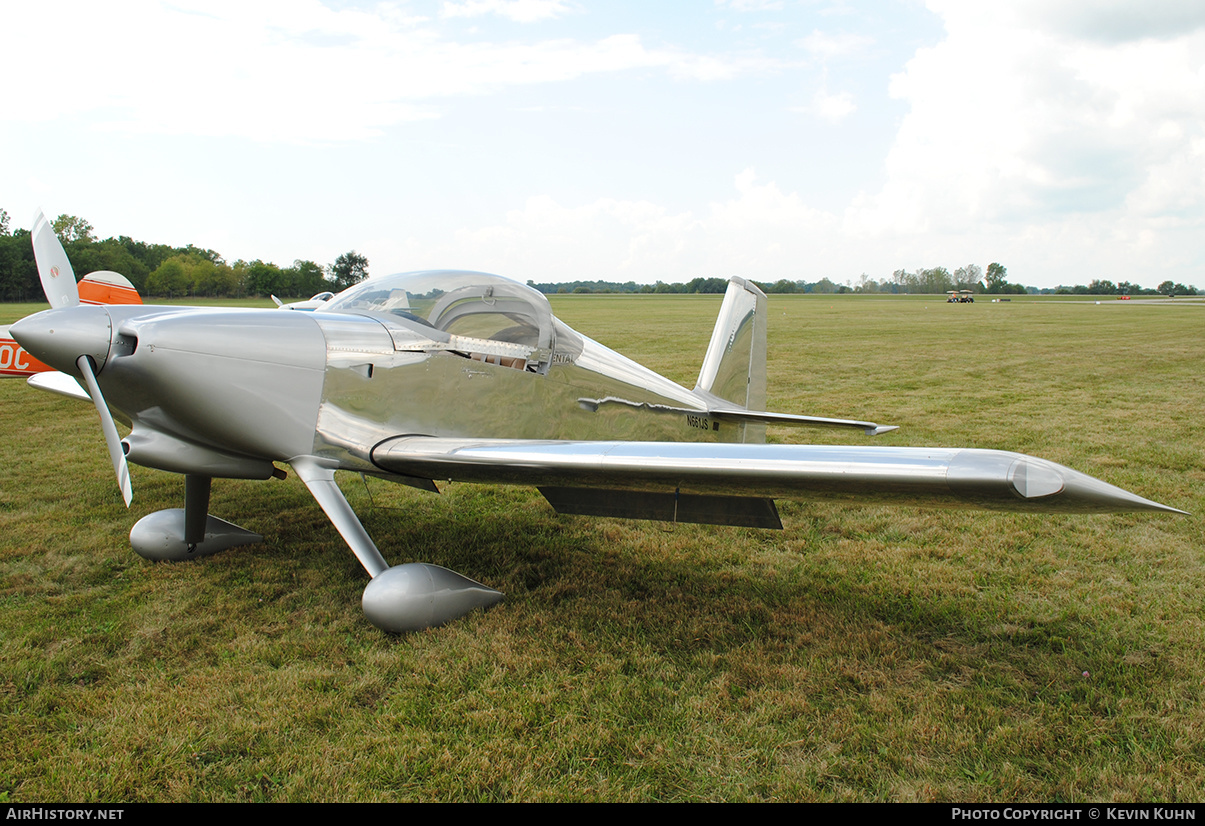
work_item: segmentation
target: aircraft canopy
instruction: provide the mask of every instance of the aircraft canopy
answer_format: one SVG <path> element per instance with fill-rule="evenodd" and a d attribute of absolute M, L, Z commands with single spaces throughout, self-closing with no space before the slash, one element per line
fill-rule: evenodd
<path fill-rule="evenodd" d="M 503 277 L 484 273 L 460 271 L 420 271 L 369 279 L 339 294 L 323 308 L 323 312 L 381 313 L 409 319 L 453 335 L 521 344 L 531 348 L 551 349 L 554 341 L 554 319 L 547 298 L 535 289 Z"/>

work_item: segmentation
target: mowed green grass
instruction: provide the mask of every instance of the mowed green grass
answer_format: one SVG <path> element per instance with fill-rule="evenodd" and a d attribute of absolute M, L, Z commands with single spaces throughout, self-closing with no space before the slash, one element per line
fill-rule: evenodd
<path fill-rule="evenodd" d="M 148 564 L 130 551 L 127 532 L 137 517 L 182 503 L 183 479 L 134 466 L 134 506 L 123 508 L 92 408 L 0 381 L 4 481 L 0 497 L 0 801 L 658 800 L 1197 801 L 1205 798 L 1205 532 L 1205 306 L 1038 301 L 948 306 L 939 298 L 771 297 L 770 409 L 870 419 L 902 428 L 874 439 L 833 430 L 773 429 L 772 441 L 976 446 L 1024 451 L 1058 461 L 1195 515 L 1036 516 L 780 501 L 784 532 L 557 517 L 534 489 L 446 485 L 441 496 L 383 483 L 344 478 L 344 488 L 390 563 L 419 560 L 447 566 L 507 592 L 502 605 L 435 631 L 393 638 L 368 625 L 358 604 L 366 576 L 299 481 L 215 482 L 211 512 L 265 535 L 265 542 L 187 564 Z M 718 306 L 718 296 L 553 297 L 554 310 L 571 326 L 689 386 L 693 384 Z"/>

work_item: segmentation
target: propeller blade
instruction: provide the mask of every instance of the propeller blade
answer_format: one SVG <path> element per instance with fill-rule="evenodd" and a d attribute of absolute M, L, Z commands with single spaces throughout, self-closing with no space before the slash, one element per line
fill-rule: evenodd
<path fill-rule="evenodd" d="M 92 359 L 86 355 L 81 355 L 76 363 L 87 385 L 88 391 L 100 416 L 102 428 L 116 475 L 126 506 L 130 506 L 132 499 L 132 487 L 124 451 L 115 425 L 96 379 Z"/>
<path fill-rule="evenodd" d="M 32 233 L 32 241 L 39 274 L 45 295 L 52 308 L 75 306 L 80 303 L 78 289 L 74 273 L 67 255 L 52 226 L 39 208 L 35 215 Z"/>

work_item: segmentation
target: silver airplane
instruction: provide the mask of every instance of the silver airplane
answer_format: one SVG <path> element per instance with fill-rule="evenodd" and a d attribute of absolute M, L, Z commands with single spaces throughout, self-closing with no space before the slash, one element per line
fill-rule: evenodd
<path fill-rule="evenodd" d="M 767 424 L 854 428 L 872 436 L 895 428 L 868 422 L 765 412 L 767 301 L 758 287 L 738 277 L 730 280 L 696 386 L 688 390 L 573 330 L 555 317 L 544 294 L 503 277 L 473 272 L 427 271 L 370 279 L 335 296 L 315 311 L 80 305 L 68 257 L 40 212 L 32 234 L 39 271 L 52 308 L 12 324 L 11 334 L 28 352 L 62 373 L 36 381 L 41 388 L 94 402 L 127 507 L 132 495 L 127 462 L 185 475 L 184 508 L 159 511 L 140 519 L 130 533 L 134 550 L 150 560 L 185 560 L 263 539 L 207 513 L 212 478 L 283 479 L 285 463 L 300 477 L 371 578 L 361 600 L 369 621 L 388 632 L 404 632 L 436 626 L 499 601 L 503 594 L 451 571 L 422 562 L 389 567 L 334 481 L 336 470 L 353 471 L 437 493 L 436 480 L 536 486 L 558 513 L 781 529 L 775 498 L 831 498 L 1047 512 L 1177 511 L 1055 463 L 1017 453 L 982 449 L 784 445 L 764 444 Z M 131 426 L 124 440 L 117 433 L 110 410 Z"/>

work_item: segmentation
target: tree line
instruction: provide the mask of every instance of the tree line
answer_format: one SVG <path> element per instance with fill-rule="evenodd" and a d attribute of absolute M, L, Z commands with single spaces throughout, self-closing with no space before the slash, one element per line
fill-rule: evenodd
<path fill-rule="evenodd" d="M 951 271 L 944 267 L 920 268 L 912 272 L 902 269 L 896 270 L 890 279 L 878 281 L 864 273 L 856 280 L 849 280 L 843 284 L 824 278 L 814 281 L 781 279 L 775 282 L 753 282 L 767 294 L 831 294 L 854 293 L 894 294 L 942 294 L 952 290 L 968 290 L 974 293 L 992 295 L 1026 294 L 1155 295 L 1197 295 L 1198 291 L 1191 286 L 1165 281 L 1156 288 L 1148 288 L 1126 281 L 1116 284 L 1106 280 L 1093 280 L 1090 284 L 1039 289 L 1008 281 L 1007 267 L 994 261 L 985 269 L 972 263 Z M 546 294 L 585 293 L 644 293 L 701 294 L 724 293 L 728 279 L 714 278 L 696 278 L 686 283 L 667 283 L 659 281 L 652 285 L 629 282 L 583 281 L 540 283 L 529 280 L 528 285 Z"/>
<path fill-rule="evenodd" d="M 913 273 L 898 269 L 890 281 L 877 282 L 864 273 L 858 280 L 840 284 L 825 277 L 815 281 L 781 279 L 775 282 L 752 281 L 767 294 L 908 293 L 942 293 L 952 289 L 970 289 L 976 292 L 1027 292 L 1025 287 L 1008 284 L 1004 267 L 996 262 L 988 266 L 987 284 L 983 284 L 984 270 L 976 265 L 961 267 L 951 273 L 943 267 L 920 269 Z M 527 284 L 544 293 L 647 293 L 706 294 L 723 293 L 727 286 L 727 278 L 696 278 L 684 283 L 667 283 L 659 281 L 652 285 L 639 285 L 632 281 L 622 283 L 599 281 L 580 281 L 556 283 L 537 283 L 529 280 Z"/>
<path fill-rule="evenodd" d="M 77 276 L 100 270 L 112 270 L 126 276 L 141 295 L 152 297 L 176 297 L 309 296 L 325 290 L 339 291 L 368 277 L 368 258 L 352 250 L 339 256 L 333 263 L 325 266 L 300 258 L 285 268 L 263 260 L 226 262 L 218 252 L 190 245 L 183 247 L 149 243 L 122 236 L 97 240 L 91 223 L 77 216 L 60 215 L 51 222 L 65 249 Z M 6 211 L 0 208 L 0 301 L 35 302 L 43 297 L 28 229 L 10 229 L 10 219 Z"/>
<path fill-rule="evenodd" d="M 368 259 L 352 249 L 327 266 L 301 258 L 284 267 L 257 259 L 229 264 L 215 251 L 190 245 L 183 247 L 148 243 L 125 236 L 97 240 L 91 224 L 78 216 L 60 215 L 51 223 L 63 243 L 78 276 L 104 269 L 124 274 L 142 295 L 150 297 L 176 297 L 309 296 L 325 290 L 339 291 L 368 277 Z M 1040 289 L 1009 282 L 1006 266 L 994 261 L 985 269 L 972 263 L 950 271 L 943 266 L 895 271 L 889 279 L 875 280 L 866 274 L 839 284 L 826 277 L 815 281 L 781 279 L 774 282 L 753 282 L 766 293 L 776 294 L 836 293 L 941 294 L 953 289 L 985 294 L 1197 295 L 1196 288 L 1167 280 L 1152 289 L 1127 281 L 1092 280 L 1089 284 Z M 0 301 L 38 301 L 43 297 L 27 229 L 10 230 L 8 213 L 0 208 Z M 528 285 L 546 294 L 569 293 L 719 294 L 726 290 L 727 278 L 696 278 L 684 283 L 639 284 L 635 282 L 579 281 L 538 283 L 528 280 Z"/>

